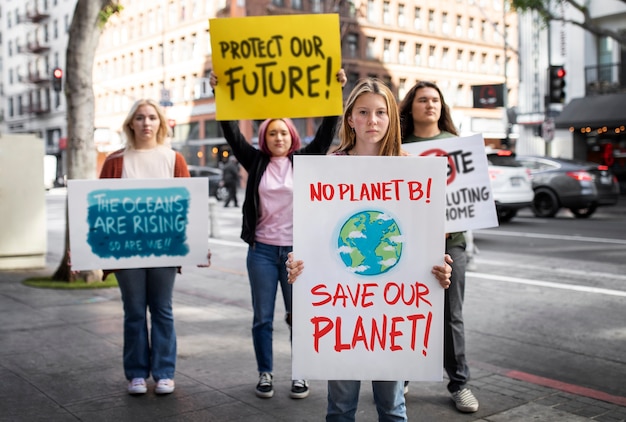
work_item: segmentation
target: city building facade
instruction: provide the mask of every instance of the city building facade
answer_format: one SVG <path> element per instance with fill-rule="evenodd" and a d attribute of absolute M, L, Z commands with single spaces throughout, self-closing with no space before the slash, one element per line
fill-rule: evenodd
<path fill-rule="evenodd" d="M 58 157 L 58 176 L 62 180 L 63 169 L 62 154 L 67 138 L 65 97 L 62 90 L 64 82 L 63 74 L 69 27 L 75 6 L 76 0 L 37 0 L 25 2 L 18 0 L 4 0 L 0 5 L 0 111 L 2 112 L 0 122 L 0 133 L 33 133 L 44 141 L 46 154 Z M 53 71 L 60 68 L 60 80 L 55 91 Z"/>
<path fill-rule="evenodd" d="M 124 144 L 121 124 L 132 103 L 141 98 L 156 98 L 165 106 L 174 147 L 183 151 L 190 164 L 218 166 L 229 153 L 215 118 L 215 101 L 207 79 L 212 66 L 209 18 L 314 13 L 339 13 L 343 66 L 350 80 L 344 90 L 345 96 L 360 77 L 375 76 L 385 81 L 400 101 L 412 85 L 421 80 L 433 81 L 441 87 L 461 135 L 482 133 L 488 145 L 513 144 L 517 130 L 509 123 L 507 110 L 517 105 L 519 93 L 518 58 L 518 19 L 503 0 L 218 0 L 138 0 L 124 3 L 122 12 L 111 17 L 104 28 L 94 62 L 95 138 L 99 159 Z M 56 67 L 64 68 L 67 33 L 76 0 L 37 0 L 24 3 L 8 0 L 1 5 L 2 80 L 4 120 L 1 129 L 10 132 L 35 132 L 45 139 L 50 153 L 62 155 L 66 132 L 64 95 L 53 90 L 51 72 Z M 495 85 L 503 90 L 502 103 L 487 106 L 474 104 L 475 88 Z M 295 119 L 297 127 L 305 139 L 313 134 L 320 119 Z M 243 134 L 253 140 L 259 122 L 245 121 L 240 123 Z"/>

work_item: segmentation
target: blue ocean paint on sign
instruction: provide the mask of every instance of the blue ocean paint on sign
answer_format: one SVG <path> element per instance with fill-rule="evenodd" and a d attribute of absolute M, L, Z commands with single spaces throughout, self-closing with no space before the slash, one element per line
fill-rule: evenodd
<path fill-rule="evenodd" d="M 88 209 L 87 221 L 89 226 L 87 241 L 95 255 L 104 258 L 118 258 L 160 256 L 186 256 L 189 252 L 186 234 L 190 201 L 190 193 L 185 187 L 171 187 L 169 188 L 139 189 L 105 189 L 92 191 L 87 195 Z"/>

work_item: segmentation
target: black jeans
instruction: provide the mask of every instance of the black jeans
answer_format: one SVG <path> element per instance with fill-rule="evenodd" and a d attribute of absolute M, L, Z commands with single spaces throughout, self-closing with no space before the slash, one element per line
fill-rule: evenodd
<path fill-rule="evenodd" d="M 453 259 L 452 267 L 451 284 L 449 288 L 445 290 L 444 309 L 444 367 L 449 377 L 448 390 L 452 393 L 462 389 L 469 380 L 470 373 L 465 354 L 465 341 L 463 315 L 463 306 L 465 286 L 465 275 L 467 263 L 467 258 L 465 252 L 465 245 L 453 247 L 446 251 Z"/>

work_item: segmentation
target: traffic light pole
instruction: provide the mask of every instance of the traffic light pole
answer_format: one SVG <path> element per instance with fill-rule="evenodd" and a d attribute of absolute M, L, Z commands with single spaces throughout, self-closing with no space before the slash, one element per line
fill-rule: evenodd
<path fill-rule="evenodd" d="M 550 91 L 550 74 L 548 69 L 546 76 L 547 77 L 546 90 L 544 97 L 544 122 L 542 126 L 544 128 L 550 117 L 550 103 L 549 99 Z M 547 67 L 549 70 L 552 62 L 551 57 L 552 57 L 551 50 L 551 23 L 548 19 L 546 23 L 547 37 L 547 59 L 548 65 Z M 546 141 L 543 132 L 541 137 L 544 139 L 545 147 L 545 156 L 551 156 L 551 141 Z M 550 7 L 550 1 L 547 6 Z"/>

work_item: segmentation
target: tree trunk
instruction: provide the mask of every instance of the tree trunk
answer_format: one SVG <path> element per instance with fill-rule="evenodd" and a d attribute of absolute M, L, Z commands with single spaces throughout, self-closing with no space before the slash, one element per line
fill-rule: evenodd
<path fill-rule="evenodd" d="M 119 2 L 112 0 L 78 0 L 70 27 L 66 55 L 65 78 L 65 93 L 67 108 L 67 179 L 94 179 L 96 175 L 96 151 L 93 137 L 94 131 L 94 106 L 93 80 L 92 76 L 95 53 L 102 30 L 102 17 L 101 12 L 108 6 L 116 7 Z M 73 281 L 73 275 L 70 265 L 69 225 L 66 212 L 65 252 L 59 266 L 53 275 L 51 279 L 63 281 Z M 86 274 L 82 274 L 80 278 L 98 279 L 99 270 L 95 270 Z"/>

